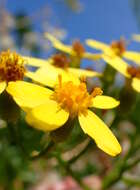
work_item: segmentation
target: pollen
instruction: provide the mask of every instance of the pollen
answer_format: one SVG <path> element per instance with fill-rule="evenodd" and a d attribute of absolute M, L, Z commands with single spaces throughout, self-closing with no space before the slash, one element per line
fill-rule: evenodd
<path fill-rule="evenodd" d="M 59 67 L 65 69 L 69 67 L 70 61 L 70 60 L 65 54 L 61 53 L 58 53 L 52 56 L 53 61 L 53 65 L 57 67 Z"/>
<path fill-rule="evenodd" d="M 62 82 L 62 78 L 63 77 L 59 76 L 59 82 L 58 86 L 56 86 L 55 90 L 52 96 L 50 97 L 54 100 L 59 104 L 60 108 L 64 109 L 68 112 L 69 112 L 71 118 L 73 118 L 80 114 L 84 114 L 85 115 L 87 114 L 87 110 L 92 104 L 92 99 L 96 96 L 102 93 L 101 88 L 100 90 L 98 89 L 96 87 L 90 95 L 88 91 L 87 90 L 86 83 L 82 82 L 78 85 L 73 84 L 73 82 L 71 81 L 63 83 Z"/>
<path fill-rule="evenodd" d="M 77 56 L 81 57 L 85 52 L 85 49 L 83 45 L 81 44 L 79 40 L 77 40 L 72 43 L 72 48 L 74 51 L 75 53 L 76 51 Z"/>
<path fill-rule="evenodd" d="M 6 51 L 4 51 L 0 53 L 0 81 L 4 81 L 8 82 L 11 81 L 22 80 L 24 76 L 24 74 L 26 71 L 23 64 L 24 64 L 24 60 L 21 56 L 14 52 L 10 52 L 10 50 Z"/>
<path fill-rule="evenodd" d="M 136 77 L 136 78 L 140 79 L 140 67 L 138 68 L 131 66 L 130 65 L 127 69 L 128 74 L 130 74 L 132 78 Z"/>
<path fill-rule="evenodd" d="M 112 41 L 111 45 L 110 46 L 112 50 L 113 50 L 115 54 L 121 57 L 126 50 L 126 43 L 124 39 L 122 38 L 118 41 Z"/>

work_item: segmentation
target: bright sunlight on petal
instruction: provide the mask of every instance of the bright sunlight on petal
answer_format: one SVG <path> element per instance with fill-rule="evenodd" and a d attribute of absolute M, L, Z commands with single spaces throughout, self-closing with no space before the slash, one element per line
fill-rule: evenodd
<path fill-rule="evenodd" d="M 119 105 L 119 101 L 118 101 L 111 97 L 103 95 L 99 96 L 95 96 L 97 97 L 93 98 L 92 102 L 92 106 L 90 107 L 93 107 L 101 109 L 109 109 L 117 107 Z"/>
<path fill-rule="evenodd" d="M 69 113 L 62 109 L 60 109 L 57 103 L 58 102 L 56 102 L 52 100 L 48 100 L 46 103 L 41 105 L 34 108 L 29 112 L 28 111 L 26 119 L 29 124 L 30 125 L 41 130 L 46 131 L 51 131 L 56 129 L 60 127 L 68 120 L 69 114 Z"/>
<path fill-rule="evenodd" d="M 110 130 L 102 120 L 96 115 L 93 112 L 89 111 L 88 110 L 88 114 L 85 116 L 83 115 L 79 116 L 79 120 L 81 127 L 85 133 L 89 135 L 90 137 L 94 139 L 98 147 L 104 151 L 105 152 L 112 156 L 115 156 L 121 152 L 121 147 L 116 138 Z"/>

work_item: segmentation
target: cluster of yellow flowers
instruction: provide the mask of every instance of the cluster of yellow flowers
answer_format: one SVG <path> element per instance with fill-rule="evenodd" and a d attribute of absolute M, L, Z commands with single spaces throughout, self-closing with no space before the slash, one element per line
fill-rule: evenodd
<path fill-rule="evenodd" d="M 47 60 L 37 59 L 37 58 L 21 56 L 8 50 L 0 54 L 0 94 L 5 90 L 26 113 L 26 120 L 28 124 L 42 131 L 50 131 L 55 130 L 64 125 L 68 120 L 72 120 L 78 118 L 81 127 L 84 132 L 94 139 L 98 147 L 111 156 L 115 156 L 121 152 L 121 147 L 116 138 L 103 121 L 94 113 L 89 108 L 107 109 L 116 108 L 120 102 L 111 97 L 104 95 L 102 90 L 98 87 L 94 88 L 91 93 L 88 92 L 85 80 L 85 77 L 100 77 L 102 73 L 77 68 L 73 68 L 74 64 L 74 59 L 80 60 L 83 59 L 97 60 L 101 59 L 103 60 L 126 77 L 130 78 L 133 88 L 138 92 L 140 92 L 140 69 L 129 65 L 124 59 L 131 60 L 140 66 L 140 53 L 130 51 L 126 51 L 125 41 L 122 39 L 119 41 L 114 41 L 109 45 L 90 39 L 86 40 L 86 42 L 89 46 L 102 51 L 98 54 L 95 54 L 86 52 L 83 46 L 79 41 L 75 41 L 71 46 L 65 45 L 50 34 L 44 34 L 51 42 L 55 48 L 61 52 L 54 55 Z M 38 67 L 35 72 L 29 71 L 28 66 Z M 26 77 L 33 81 L 32 83 L 22 80 Z"/>

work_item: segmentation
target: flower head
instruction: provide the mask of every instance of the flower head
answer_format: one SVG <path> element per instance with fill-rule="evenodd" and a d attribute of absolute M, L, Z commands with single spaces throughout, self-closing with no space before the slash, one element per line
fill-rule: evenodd
<path fill-rule="evenodd" d="M 140 65 L 140 53 L 138 52 L 130 51 L 126 50 L 126 41 L 122 38 L 118 41 L 112 41 L 109 45 L 92 39 L 87 39 L 86 41 L 87 45 L 88 45 L 93 48 L 99 50 L 101 50 L 103 54 L 102 60 L 103 58 L 104 60 L 104 55 L 107 55 L 112 57 L 113 58 L 119 57 L 124 58 L 133 62 L 139 65 Z"/>
<path fill-rule="evenodd" d="M 1 52 L 0 57 L 0 81 L 4 81 L 8 82 L 11 81 L 22 80 L 26 71 L 25 67 L 24 66 L 24 60 L 21 56 L 14 52 L 15 53 L 12 53 L 8 50 L 9 51 Z"/>
<path fill-rule="evenodd" d="M 79 40 L 75 40 L 77 41 L 73 41 L 72 46 L 73 51 L 77 54 L 78 57 L 82 57 L 83 56 L 85 52 L 85 48 L 84 47 L 80 42 Z"/>
<path fill-rule="evenodd" d="M 138 92 L 140 92 L 140 70 L 138 66 L 138 68 L 131 66 L 124 61 L 120 58 L 118 57 L 112 58 L 111 56 L 103 55 L 103 57 L 104 61 L 119 72 L 127 78 L 131 80 L 131 84 L 135 91 L 136 90 Z"/>
<path fill-rule="evenodd" d="M 26 75 L 28 75 L 28 71 L 25 67 L 26 65 L 30 65 L 34 66 L 34 63 L 33 63 L 29 61 L 29 64 L 25 57 L 23 57 L 15 52 L 12 52 L 9 50 L 6 51 L 2 51 L 0 54 L 0 93 L 2 93 L 6 88 L 8 83 L 12 81 L 16 81 L 23 80 Z"/>
<path fill-rule="evenodd" d="M 62 109 L 64 109 L 71 114 L 69 116 L 73 118 L 79 114 L 83 114 L 85 115 L 87 114 L 87 110 L 92 104 L 92 98 L 102 94 L 102 90 L 99 88 L 95 88 L 91 94 L 89 94 L 87 90 L 86 85 L 83 81 L 79 85 L 75 85 L 72 81 L 67 81 L 69 82 L 62 83 L 62 78 L 60 74 L 59 77 L 59 83 L 56 87 L 53 94 L 52 95 L 52 99 L 56 101 Z"/>
<path fill-rule="evenodd" d="M 122 57 L 120 56 L 124 56 L 123 55 L 126 50 L 126 43 L 124 39 L 122 38 L 118 41 L 112 41 L 112 43 L 110 45 L 111 48 L 116 55 Z"/>
<path fill-rule="evenodd" d="M 112 98 L 107 96 L 102 95 L 102 92 L 100 88 L 95 88 L 91 94 L 88 93 L 85 82 L 80 83 L 76 85 L 71 81 L 63 82 L 63 78 L 59 77 L 59 81 L 53 91 L 43 87 L 33 84 L 21 81 L 15 84 L 15 82 L 10 82 L 8 86 L 8 91 L 13 97 L 17 104 L 23 108 L 27 113 L 26 119 L 29 124 L 30 125 L 38 129 L 45 131 L 51 131 L 61 127 L 68 121 L 68 118 L 78 118 L 81 127 L 84 132 L 94 139 L 98 147 L 107 153 L 113 156 L 117 155 L 121 152 L 121 148 L 116 138 L 115 137 L 103 121 L 95 114 L 89 109 L 92 107 L 103 109 L 108 109 L 113 108 L 119 105 L 119 102 Z M 22 85 L 22 93 L 20 88 Z M 21 93 L 25 94 L 21 97 Z"/>
<path fill-rule="evenodd" d="M 100 54 L 93 54 L 86 52 L 84 46 L 80 43 L 81 42 L 77 40 L 72 43 L 72 46 L 63 44 L 62 42 L 57 39 L 52 35 L 49 33 L 45 33 L 45 37 L 53 44 L 53 47 L 61 51 L 61 52 L 65 52 L 66 53 L 73 57 L 77 57 L 81 59 L 82 58 L 93 60 L 99 60 L 101 56 Z"/>
<path fill-rule="evenodd" d="M 23 80 L 24 76 L 26 72 L 26 70 L 24 66 L 24 59 L 19 55 L 15 52 L 10 52 L 10 50 L 8 50 L 0 53 L 0 93 L 2 93 L 5 89 L 7 85 L 8 82 L 12 81 Z"/>

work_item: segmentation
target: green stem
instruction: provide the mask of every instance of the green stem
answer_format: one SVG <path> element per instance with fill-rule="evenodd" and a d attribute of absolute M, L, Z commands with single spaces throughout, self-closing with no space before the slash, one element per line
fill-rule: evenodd
<path fill-rule="evenodd" d="M 129 164 L 126 164 L 125 169 L 126 170 L 128 170 L 133 167 L 137 165 L 140 161 L 140 157 L 138 158 Z"/>
<path fill-rule="evenodd" d="M 50 150 L 51 150 L 55 143 L 52 141 L 49 142 L 49 143 L 38 155 L 30 157 L 30 160 L 35 160 L 39 159 L 44 156 L 46 156 L 47 152 L 48 154 Z"/>
<path fill-rule="evenodd" d="M 122 179 L 126 184 L 130 186 L 130 185 L 133 186 L 135 185 L 136 186 L 140 187 L 140 180 L 138 179 L 132 179 L 129 177 L 122 177 Z"/>
<path fill-rule="evenodd" d="M 9 143 L 13 144 L 17 144 L 18 146 L 19 139 L 18 141 L 17 135 L 16 128 L 15 130 L 16 124 L 15 123 L 9 122 L 7 123 L 7 127 L 9 135 L 9 139 L 11 142 Z"/>

